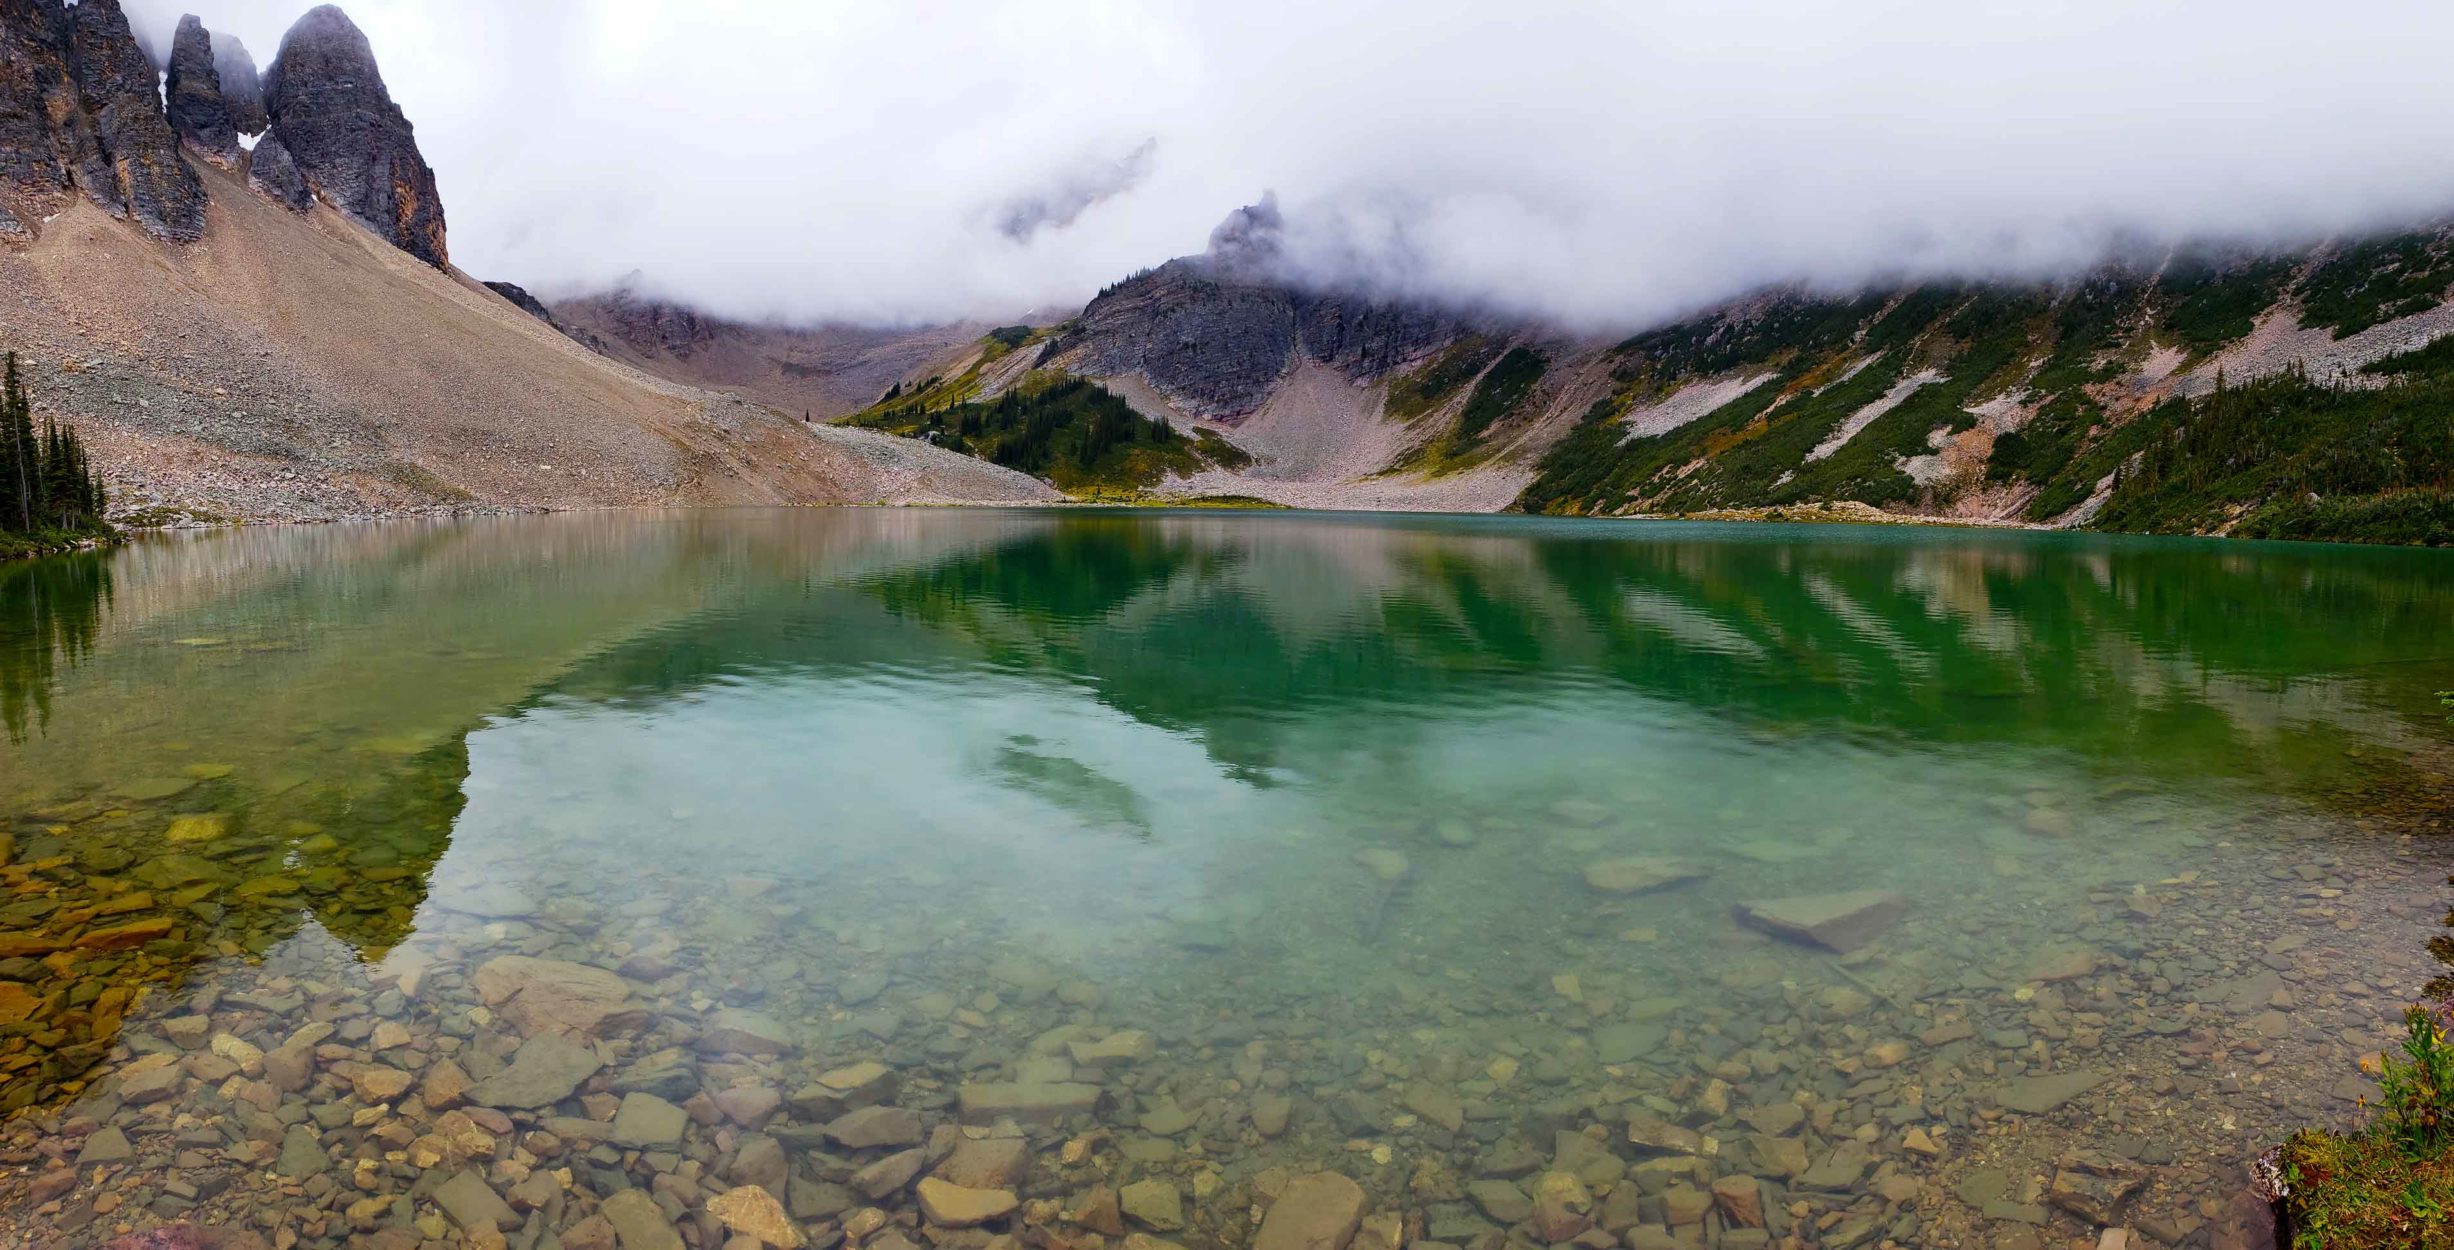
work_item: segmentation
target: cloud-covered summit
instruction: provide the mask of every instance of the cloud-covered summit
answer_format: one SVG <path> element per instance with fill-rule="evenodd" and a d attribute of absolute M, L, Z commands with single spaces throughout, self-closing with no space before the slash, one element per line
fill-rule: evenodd
<path fill-rule="evenodd" d="M 407 0 L 357 0 L 347 8 L 370 38 L 451 207 L 455 261 L 550 292 L 599 287 L 638 267 L 660 291 L 736 318 L 930 320 L 1074 303 L 1123 274 L 1200 248 L 1225 211 L 1275 187 L 1283 216 L 1282 259 L 1303 276 L 1598 326 L 1641 323 L 1769 282 L 1850 285 L 1885 276 L 2054 274 L 2126 247 L 2194 236 L 2289 241 L 2454 211 L 2454 76 L 2443 71 L 2454 9 L 2404 0 L 2338 6 L 2322 22 L 2282 0 L 1893 1 L 1843 6 L 1764 0 L 1556 3 L 1102 0 L 1027 6 L 612 2 L 437 6 Z M 204 0 L 204 23 L 268 49 L 304 7 L 294 0 Z M 131 15 L 160 47 L 187 5 L 130 0 Z"/>

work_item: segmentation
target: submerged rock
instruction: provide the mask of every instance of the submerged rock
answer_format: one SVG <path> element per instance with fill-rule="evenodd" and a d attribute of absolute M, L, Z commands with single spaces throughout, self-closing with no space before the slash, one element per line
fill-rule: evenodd
<path fill-rule="evenodd" d="M 1744 925 L 1784 938 L 1845 953 L 1861 947 L 1896 923 L 1906 913 L 1907 899 L 1890 891 L 1863 890 L 1738 903 L 1735 916 Z"/>
<path fill-rule="evenodd" d="M 594 1051 L 553 1033 L 541 1033 L 524 1041 L 505 1070 L 478 1082 L 468 1090 L 468 1101 L 481 1106 L 527 1109 L 548 1106 L 570 1096 L 579 1086 L 604 1066 Z"/>
<path fill-rule="evenodd" d="M 480 965 L 472 977 L 481 1002 L 499 1011 L 525 1034 L 552 1032 L 582 1039 L 617 1029 L 631 1014 L 629 985 L 617 973 L 573 962 L 505 954 Z"/>
<path fill-rule="evenodd" d="M 2106 1080 L 2105 1074 L 2092 1070 L 2080 1070 L 2075 1072 L 2017 1078 L 2007 1082 L 1997 1089 L 1994 1100 L 2004 1109 L 2025 1114 L 2042 1114 L 2050 1112 Z"/>
<path fill-rule="evenodd" d="M 1582 871 L 1587 885 L 1598 892 L 1612 894 L 1644 893 L 1701 880 L 1710 874 L 1698 865 L 1660 857 L 1626 857 L 1587 864 Z"/>
<path fill-rule="evenodd" d="M 1007 1216 L 1019 1206 L 1019 1199 L 1011 1190 L 970 1188 L 931 1176 L 919 1182 L 916 1192 L 923 1213 L 931 1224 L 953 1228 L 971 1227 Z"/>
<path fill-rule="evenodd" d="M 1344 1250 L 1360 1226 L 1366 1203 L 1365 1193 L 1354 1181 L 1338 1173 L 1318 1172 L 1292 1180 L 1269 1209 L 1252 1242 L 1253 1250 Z"/>
<path fill-rule="evenodd" d="M 708 1200 L 706 1209 L 728 1230 L 757 1239 L 763 1245 L 781 1250 L 797 1250 L 806 1244 L 806 1238 L 794 1225 L 780 1201 L 768 1189 L 752 1184 L 739 1186 Z"/>

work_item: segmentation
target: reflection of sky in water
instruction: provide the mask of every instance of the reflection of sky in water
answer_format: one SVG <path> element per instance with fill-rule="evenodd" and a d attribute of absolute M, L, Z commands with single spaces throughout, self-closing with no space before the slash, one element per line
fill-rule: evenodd
<path fill-rule="evenodd" d="M 1271 969 L 1292 990 L 1314 977 L 1371 976 L 1395 927 L 1417 952 L 1473 964 L 1500 934 L 1590 940 L 1579 919 L 1597 908 L 1579 873 L 1591 861 L 1629 855 L 1677 856 L 1711 870 L 1706 882 L 1630 906 L 1625 921 L 1672 927 L 1668 940 L 1627 952 L 1629 970 L 1669 983 L 1727 934 L 1727 908 L 1744 899 L 1842 889 L 1896 888 L 1921 902 L 1901 941 L 1935 950 L 1937 977 L 2012 958 L 2051 935 L 2053 916 L 2105 882 L 2154 882 L 2188 867 L 2194 850 L 2235 827 L 2255 797 L 2235 784 L 2143 787 L 2062 753 L 1767 733 L 1611 685 L 1531 684 L 1513 696 L 1386 708 L 1313 702 L 1273 716 L 1277 766 L 1263 779 L 1221 765 L 1192 734 L 1126 717 L 1081 684 L 1001 670 L 775 667 L 697 683 L 669 697 L 604 705 L 558 694 L 470 735 L 467 801 L 433 894 L 447 908 L 458 890 L 509 879 L 543 899 L 721 898 L 737 877 L 779 883 L 763 903 L 806 907 L 811 946 L 891 932 L 922 946 L 959 935 L 1007 942 L 1105 979 L 1133 979 L 1149 952 L 1212 920 L 1230 922 L 1229 949 L 1260 955 L 1300 946 L 1312 959 Z M 1367 846 L 1402 850 L 1411 871 L 1394 889 L 1352 861 Z M 1970 944 L 1960 924 L 1982 916 L 1993 932 Z M 2051 837 L 2031 825 L 2040 808 L 2053 812 Z"/>

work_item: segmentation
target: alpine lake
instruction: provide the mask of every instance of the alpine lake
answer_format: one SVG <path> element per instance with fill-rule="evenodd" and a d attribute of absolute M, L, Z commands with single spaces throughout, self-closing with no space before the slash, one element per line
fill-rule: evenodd
<path fill-rule="evenodd" d="M 2358 1123 L 2374 1056 L 2436 974 L 2454 818 L 2454 553 L 1942 529 L 1207 512 L 851 510 L 602 513 L 212 532 L 0 568 L 0 1246 L 46 1247 L 1040 1247 L 2062 1247 L 2248 1244 L 2247 1163 L 2299 1125 Z"/>

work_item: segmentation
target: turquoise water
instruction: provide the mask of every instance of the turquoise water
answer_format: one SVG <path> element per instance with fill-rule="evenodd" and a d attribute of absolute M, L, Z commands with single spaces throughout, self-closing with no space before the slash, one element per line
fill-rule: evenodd
<path fill-rule="evenodd" d="M 1361 1186 L 1367 1241 L 1613 1238 L 1629 1244 L 1982 1244 L 2029 1229 L 2075 1240 L 2104 1223 L 2210 1238 L 2249 1158 L 2299 1123 L 2355 1118 L 2361 1057 L 2436 970 L 2424 947 L 2443 909 L 2448 732 L 2433 691 L 2454 687 L 2454 565 L 2441 553 L 1910 529 L 1160 513 L 795 511 L 584 515 L 214 534 L 0 571 L 0 806 L 13 835 L 0 923 L 0 1095 L 20 1176 L 0 1182 L 0 1226 L 81 1246 L 178 1218 L 318 1243 L 463 1237 L 496 1222 L 510 1244 L 589 1243 L 601 1208 L 715 1245 L 755 1184 L 802 1237 L 932 1240 L 1143 1234 L 1191 1245 L 1243 1245 L 1288 1175 L 1333 1170 Z M 601 1065 L 517 1107 L 497 1076 L 548 1034 Z M 902 1165 L 1014 1201 L 974 1229 L 925 1206 Z M 1832 949 L 1744 918 L 1817 908 L 1844 892 Z M 838 1118 L 870 1101 L 914 1113 L 878 1142 Z M 979 1169 L 963 1135 L 1019 1142 L 1020 1165 Z M 2118 1203 L 2077 1193 L 2072 1152 L 2091 1151 Z M 873 1061 L 890 1074 L 847 1094 L 819 1077 Z"/>

